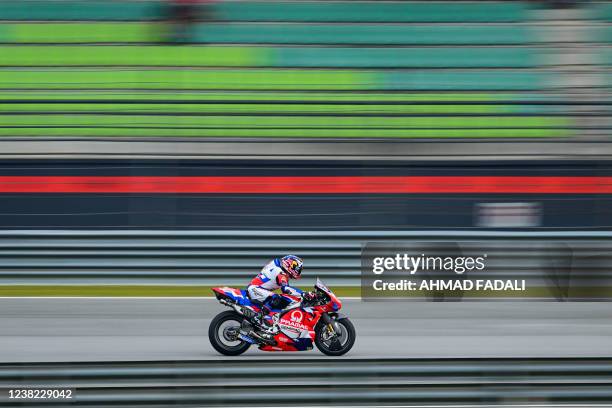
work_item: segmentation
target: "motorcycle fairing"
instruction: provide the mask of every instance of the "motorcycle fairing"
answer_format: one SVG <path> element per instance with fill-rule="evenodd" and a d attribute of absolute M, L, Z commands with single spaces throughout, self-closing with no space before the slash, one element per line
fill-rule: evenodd
<path fill-rule="evenodd" d="M 233 288 L 229 287 L 217 287 L 212 290 L 221 295 L 224 295 L 234 301 L 236 304 L 244 306 L 250 306 L 254 307 L 255 306 L 251 301 L 248 296 L 246 291 Z"/>
<path fill-rule="evenodd" d="M 280 331 L 276 334 L 274 338 L 276 342 L 275 346 L 268 345 L 261 347 L 261 350 L 268 351 L 303 351 L 312 349 L 315 336 L 314 328 L 319 320 L 320 314 L 312 312 L 312 308 L 307 308 L 308 310 L 301 308 L 294 308 L 285 311 L 280 317 L 278 324 Z"/>

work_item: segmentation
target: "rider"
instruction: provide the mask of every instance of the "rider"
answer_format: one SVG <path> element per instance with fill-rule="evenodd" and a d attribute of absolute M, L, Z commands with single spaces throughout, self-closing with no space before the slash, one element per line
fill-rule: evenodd
<path fill-rule="evenodd" d="M 272 326 L 273 320 L 270 314 L 273 309 L 282 309 L 287 306 L 288 302 L 285 298 L 273 292 L 275 290 L 280 288 L 283 294 L 298 296 L 310 301 L 314 295 L 289 285 L 289 279 L 300 279 L 303 266 L 303 259 L 294 255 L 287 255 L 280 258 L 276 258 L 264 266 L 259 274 L 252 280 L 247 288 L 248 295 L 251 299 L 262 303 L 261 313 L 259 317 L 259 322 L 264 328 Z"/>

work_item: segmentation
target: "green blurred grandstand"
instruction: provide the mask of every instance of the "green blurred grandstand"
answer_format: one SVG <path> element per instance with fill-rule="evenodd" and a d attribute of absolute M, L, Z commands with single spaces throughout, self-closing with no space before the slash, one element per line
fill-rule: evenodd
<path fill-rule="evenodd" d="M 212 20 L 198 23 L 191 30 L 189 44 L 166 43 L 171 25 L 164 21 L 164 3 L 144 1 L 0 1 L 0 135 L 57 137 L 184 136 L 217 137 L 423 138 L 476 137 L 495 138 L 566 137 L 576 135 L 580 130 L 562 102 L 567 96 L 567 87 L 558 76 L 551 54 L 559 45 L 554 38 L 542 34 L 537 19 L 541 12 L 526 2 L 407 2 L 327 1 L 281 2 L 234 1 L 213 3 Z M 612 20 L 612 4 L 595 2 L 582 10 L 583 17 L 596 23 L 588 27 L 589 43 L 603 45 L 612 42 L 612 29 L 604 22 Z M 610 48 L 604 47 L 597 62 L 604 69 L 612 63 Z"/>

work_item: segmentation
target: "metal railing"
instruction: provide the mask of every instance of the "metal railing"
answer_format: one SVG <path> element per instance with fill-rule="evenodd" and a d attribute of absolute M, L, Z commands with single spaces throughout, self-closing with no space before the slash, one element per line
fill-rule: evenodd
<path fill-rule="evenodd" d="M 32 363 L 0 365 L 0 385 L 4 388 L 66 387 L 75 390 L 71 405 L 106 406 L 110 405 L 185 406 L 215 406 L 241 404 L 272 406 L 299 402 L 299 406 L 322 405 L 373 405 L 450 403 L 538 405 L 572 403 L 612 403 L 612 359 L 345 359 L 338 359 L 228 360 L 103 363 Z M 11 402 L 3 394 L 0 403 Z"/>
<path fill-rule="evenodd" d="M 607 285 L 612 281 L 610 270 L 612 263 L 612 234 L 601 232 L 574 232 L 428 231 L 397 232 L 385 231 L 157 231 L 0 231 L 0 284 L 96 284 L 245 285 L 270 258 L 288 253 L 297 253 L 305 258 L 308 273 L 302 284 L 308 286 L 316 276 L 334 286 L 356 286 L 360 284 L 362 247 L 368 242 L 400 243 L 407 248 L 417 250 L 422 243 L 427 250 L 435 250 L 435 243 L 453 243 L 462 254 L 486 253 L 488 257 L 486 270 L 467 274 L 468 278 L 511 279 L 528 279 L 530 286 L 545 287 L 556 286 L 560 280 L 572 287 L 589 287 Z"/>

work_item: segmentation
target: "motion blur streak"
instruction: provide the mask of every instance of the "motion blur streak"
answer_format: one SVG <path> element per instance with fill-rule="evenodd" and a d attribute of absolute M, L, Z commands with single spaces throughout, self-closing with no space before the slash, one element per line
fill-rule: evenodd
<path fill-rule="evenodd" d="M 543 0 L 493 1 L 177 0 L 0 0 L 0 296 L 16 296 L 0 300 L 0 387 L 30 388 L 50 385 L 78 387 L 71 405 L 108 406 L 454 406 L 612 404 L 612 320 L 607 303 L 577 302 L 587 299 L 611 299 L 612 159 L 611 129 L 612 1 Z M 525 279 L 531 284 L 523 299 L 510 303 L 433 293 L 426 302 L 345 302 L 343 309 L 355 323 L 358 343 L 344 359 L 324 359 L 313 353 L 271 356 L 252 349 L 239 359 L 220 358 L 206 341 L 206 325 L 222 307 L 210 299 L 167 299 L 171 296 L 211 296 L 210 285 L 244 286 L 267 260 L 289 252 L 305 257 L 304 288 L 319 276 L 342 295 L 359 296 L 360 249 L 371 241 L 444 243 L 436 248 L 487 249 L 488 269 L 468 278 Z M 166 296 L 162 299 L 35 299 L 31 297 L 54 296 Z M 25 405 L 33 401 L 5 401 L 2 393 L 0 404 Z"/>
<path fill-rule="evenodd" d="M 363 302 L 359 300 L 343 299 L 343 308 L 354 321 L 358 334 L 354 349 L 343 358 L 329 360 L 332 365 L 338 361 L 365 358 L 521 358 L 608 357 L 612 351 L 609 303 L 603 302 L 410 302 Z M 284 368 L 286 359 L 321 360 L 323 356 L 315 351 L 303 353 L 266 353 L 253 349 L 238 359 L 229 359 L 216 353 L 205 337 L 210 320 L 223 309 L 215 299 L 12 299 L 2 298 L 0 302 L 0 323 L 4 327 L 0 342 L 0 361 L 16 363 L 20 362 L 212 360 L 222 363 L 242 363 L 257 372 L 256 363 L 262 359 L 274 359 Z M 220 382 L 227 381 L 229 377 L 219 377 Z"/>
<path fill-rule="evenodd" d="M 517 177 L 499 176 L 461 177 L 457 176 L 401 177 L 397 176 L 309 177 L 250 177 L 246 176 L 214 177 L 131 177 L 43 176 L 39 177 L 17 176 L 0 176 L 0 193 L 210 193 L 291 194 L 310 193 L 314 194 L 329 193 L 339 194 L 344 193 L 366 194 L 387 193 L 405 194 L 410 193 L 515 193 L 566 194 L 612 194 L 612 177 L 537 177 L 531 176 Z"/>
<path fill-rule="evenodd" d="M 610 356 L 612 350 L 609 308 L 606 303 L 491 303 L 414 303 L 406 307 L 391 307 L 386 303 L 366 303 L 348 300 L 344 307 L 354 316 L 359 335 L 354 351 L 342 359 L 324 358 L 308 353 L 270 354 L 252 351 L 237 359 L 218 356 L 205 340 L 207 323 L 217 312 L 215 300 L 161 299 L 0 299 L 0 321 L 4 334 L 0 339 L 0 386 L 44 384 L 48 386 L 76 386 L 76 404 L 170 406 L 217 406 L 289 404 L 291 399 L 298 397 L 302 405 L 331 405 L 354 406 L 365 402 L 371 405 L 404 405 L 465 403 L 474 404 L 499 404 L 503 401 L 532 406 L 534 397 L 541 404 L 581 403 L 610 400 Z M 268 393 L 268 386 L 283 388 L 289 391 Z"/>
<path fill-rule="evenodd" d="M 0 229 L 90 229 L 94 228 L 133 229 L 169 229 L 280 230 L 288 223 L 296 230 L 425 230 L 433 228 L 440 230 L 466 229 L 507 225 L 511 226 L 608 230 L 612 224 L 612 195 L 608 192 L 612 175 L 612 166 L 609 160 L 557 160 L 544 163 L 534 159 L 497 162 L 492 160 L 456 161 L 431 160 L 426 162 L 396 159 L 382 162 L 371 160 L 347 160 L 343 162 L 312 160 L 290 161 L 283 156 L 276 159 L 246 160 L 242 159 L 170 160 L 62 160 L 38 159 L 0 161 L 0 196 Z M 510 210 L 530 222 L 501 223 L 498 216 Z M 513 202 L 522 205 L 509 208 Z"/>

